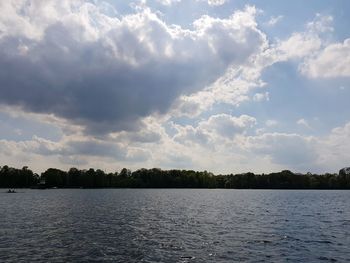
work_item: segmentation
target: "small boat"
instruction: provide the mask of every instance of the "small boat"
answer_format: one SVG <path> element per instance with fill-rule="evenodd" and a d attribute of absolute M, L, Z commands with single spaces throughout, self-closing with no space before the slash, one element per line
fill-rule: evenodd
<path fill-rule="evenodd" d="M 16 193 L 16 192 L 13 188 L 12 190 L 10 189 L 6 192 L 9 193 Z"/>

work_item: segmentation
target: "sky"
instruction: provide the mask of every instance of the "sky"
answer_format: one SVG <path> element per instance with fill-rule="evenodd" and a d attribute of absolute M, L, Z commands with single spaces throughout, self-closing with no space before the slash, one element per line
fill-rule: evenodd
<path fill-rule="evenodd" d="M 108 171 L 117 171 L 124 167 L 132 169 L 147 168 L 207 170 L 217 174 L 247 172 L 266 173 L 288 169 L 296 172 L 333 173 L 350 164 L 350 1 L 344 0 L 277 1 L 207 0 L 139 0 L 135 1 L 99 0 L 9 0 L 0 2 L 0 164 L 16 167 L 28 166 L 39 173 L 50 167 L 65 169 L 76 167 L 81 169 L 98 168 Z"/>

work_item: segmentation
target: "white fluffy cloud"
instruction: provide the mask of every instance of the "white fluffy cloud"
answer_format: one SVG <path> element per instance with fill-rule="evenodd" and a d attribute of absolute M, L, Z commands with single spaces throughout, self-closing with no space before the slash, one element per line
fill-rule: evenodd
<path fill-rule="evenodd" d="M 228 1 L 226 0 L 208 0 L 208 4 L 214 6 L 219 6 L 224 4 Z"/>
<path fill-rule="evenodd" d="M 174 116 L 180 116 L 195 117 L 208 110 L 215 104 L 225 103 L 237 107 L 242 103 L 249 100 L 248 92 L 255 88 L 264 86 L 266 84 L 260 80 L 261 72 L 265 66 L 264 63 L 259 63 L 259 58 L 256 58 L 251 61 L 238 67 L 232 67 L 228 69 L 224 75 L 211 85 L 203 90 L 186 96 L 182 96 L 174 103 L 173 108 L 170 114 Z M 268 93 L 263 93 L 264 99 L 268 99 Z"/>
<path fill-rule="evenodd" d="M 321 48 L 322 42 L 318 35 L 312 34 L 309 32 L 303 32 L 301 33 L 293 33 L 289 38 L 285 40 L 280 42 L 276 49 L 279 54 L 280 58 L 278 59 L 282 60 L 287 60 L 293 58 L 302 58 L 308 55 L 317 51 Z"/>
<path fill-rule="evenodd" d="M 325 37 L 326 34 L 333 31 L 332 23 L 334 19 L 330 16 L 323 16 L 319 14 L 316 14 L 315 18 L 311 21 L 307 23 L 304 31 L 299 32 L 295 32 L 285 39 L 279 40 L 275 43 L 272 46 L 264 55 L 265 60 L 270 61 L 270 65 L 277 62 L 291 60 L 304 60 L 314 55 L 318 54 L 320 50 L 324 49 L 328 42 Z"/>
<path fill-rule="evenodd" d="M 226 114 L 218 114 L 210 116 L 207 120 L 200 121 L 196 127 L 188 125 L 184 126 L 178 125 L 174 125 L 178 132 L 175 136 L 174 139 L 179 142 L 184 143 L 198 143 L 204 145 L 209 144 L 215 144 L 219 141 L 224 140 L 232 141 L 236 135 L 242 134 L 251 128 L 255 126 L 257 122 L 255 118 L 247 115 L 242 115 L 238 117 L 233 116 Z"/>
<path fill-rule="evenodd" d="M 287 39 L 279 42 L 272 53 L 276 60 L 284 61 L 290 59 L 302 59 L 299 69 L 305 75 L 311 78 L 325 78 L 350 77 L 350 39 L 345 39 L 343 43 L 329 43 L 329 40 L 322 38 L 322 35 L 334 31 L 334 28 L 332 27 L 333 17 L 331 16 L 317 14 L 314 20 L 308 23 L 307 24 L 307 30 L 303 32 L 295 32 Z"/>
<path fill-rule="evenodd" d="M 301 67 L 302 73 L 312 78 L 325 78 L 346 77 L 350 77 L 350 39 L 348 38 L 342 43 L 336 43 L 328 45 L 327 47 L 315 55 L 306 60 Z"/>
<path fill-rule="evenodd" d="M 293 33 L 285 39 L 276 41 L 269 44 L 266 35 L 260 32 L 263 39 L 266 39 L 261 43 L 260 50 L 243 63 L 238 66 L 229 67 L 225 73 L 215 82 L 203 90 L 188 95 L 180 96 L 173 105 L 172 115 L 179 116 L 195 117 L 208 110 L 216 104 L 225 103 L 235 106 L 239 106 L 242 103 L 249 100 L 248 93 L 255 88 L 267 85 L 261 79 L 261 75 L 264 70 L 275 63 L 292 60 L 302 62 L 317 54 L 325 48 L 326 42 L 321 35 L 333 30 L 332 25 L 333 18 L 330 16 L 324 16 L 317 14 L 315 18 L 305 26 L 305 31 Z M 269 101 L 269 91 L 254 94 L 252 99 L 257 102 L 264 100 Z M 255 20 L 248 16 L 244 16 L 244 21 L 246 20 L 253 25 Z M 255 14 L 257 10 L 249 8 L 251 14 Z"/>
<path fill-rule="evenodd" d="M 290 133 L 273 132 L 254 134 L 257 123 L 256 119 L 250 116 L 244 115 L 237 117 L 225 114 L 216 114 L 200 122 L 196 126 L 172 124 L 177 133 L 172 137 L 154 120 L 149 120 L 145 130 L 138 134 L 120 132 L 109 138 L 98 139 L 74 134 L 67 136 L 56 142 L 34 136 L 32 140 L 22 141 L 0 140 L 0 156 L 4 163 L 17 166 L 19 162 L 24 165 L 30 164 L 36 171 L 41 171 L 51 166 L 61 167 L 66 169 L 73 165 L 83 168 L 98 167 L 113 170 L 126 166 L 131 168 L 148 167 L 199 169 L 206 169 L 218 173 L 253 171 L 258 172 L 268 172 L 272 169 L 287 169 L 304 172 L 310 171 L 315 172 L 336 171 L 344 166 L 348 166 L 350 141 L 350 123 L 332 130 L 328 135 L 319 137 Z M 267 124 L 273 126 L 277 123 L 272 121 Z M 155 139 L 153 132 L 157 134 Z"/>
<path fill-rule="evenodd" d="M 215 115 L 212 115 L 207 121 L 203 121 L 199 123 L 199 128 L 218 135 L 224 137 L 232 139 L 234 135 L 244 132 L 247 129 L 251 128 L 256 125 L 257 122 L 255 118 L 247 115 L 243 115 L 236 117 L 226 114 L 219 114 Z"/>

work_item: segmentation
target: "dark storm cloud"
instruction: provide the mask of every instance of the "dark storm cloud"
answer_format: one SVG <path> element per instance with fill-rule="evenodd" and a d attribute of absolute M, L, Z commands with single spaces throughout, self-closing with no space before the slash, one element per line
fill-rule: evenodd
<path fill-rule="evenodd" d="M 134 17 L 123 19 L 106 33 L 97 37 L 91 37 L 92 33 L 83 24 L 56 22 L 45 28 L 41 38 L 31 37 L 27 34 L 6 34 L 0 38 L 0 104 L 20 106 L 27 111 L 41 113 L 50 113 L 84 126 L 87 133 L 104 134 L 112 131 L 137 129 L 140 119 L 155 112 L 165 113 L 179 95 L 200 89 L 212 82 L 221 75 L 230 64 L 243 62 L 248 56 L 260 48 L 263 38 L 253 25 L 243 25 L 237 29 L 228 23 L 240 23 L 233 20 L 212 20 L 208 19 L 196 22 L 197 31 L 186 32 L 179 29 L 176 37 L 169 32 L 169 28 L 154 15 L 147 10 Z"/>

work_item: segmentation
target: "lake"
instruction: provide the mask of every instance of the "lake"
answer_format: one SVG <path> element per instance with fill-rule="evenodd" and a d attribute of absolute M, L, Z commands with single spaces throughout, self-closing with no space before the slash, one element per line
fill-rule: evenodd
<path fill-rule="evenodd" d="M 0 189 L 0 262 L 85 262 L 89 261 L 132 262 L 294 262 L 350 262 L 350 191 L 258 190 L 179 189 L 67 189 L 35 190 L 23 189 L 15 194 L 6 194 L 6 189 Z"/>

